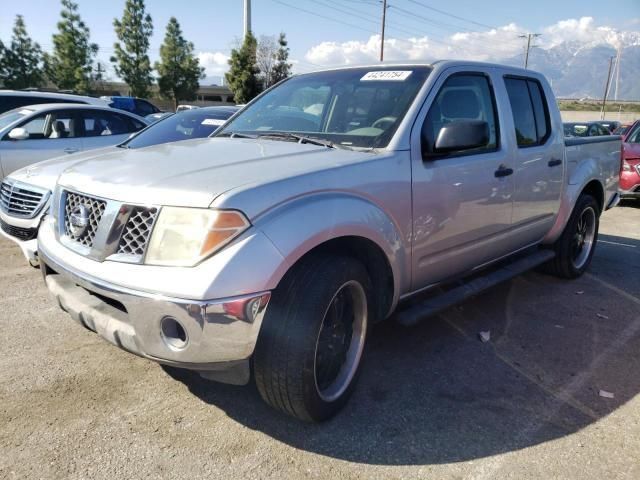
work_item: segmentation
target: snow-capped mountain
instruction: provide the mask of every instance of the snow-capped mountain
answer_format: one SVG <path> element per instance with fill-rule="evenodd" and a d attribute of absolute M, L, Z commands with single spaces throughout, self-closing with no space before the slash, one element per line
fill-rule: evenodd
<path fill-rule="evenodd" d="M 587 42 L 565 41 L 549 48 L 535 48 L 530 51 L 529 68 L 545 74 L 552 84 L 555 93 L 558 97 L 579 98 L 587 97 L 602 98 L 605 87 L 610 57 L 617 55 L 617 45 L 621 46 L 620 68 L 617 97 L 621 100 L 640 100 L 640 32 L 625 32 Z M 501 60 L 508 64 L 521 66 L 524 58 L 520 55 Z M 615 92 L 616 76 L 614 72 L 608 98 L 613 99 Z"/>

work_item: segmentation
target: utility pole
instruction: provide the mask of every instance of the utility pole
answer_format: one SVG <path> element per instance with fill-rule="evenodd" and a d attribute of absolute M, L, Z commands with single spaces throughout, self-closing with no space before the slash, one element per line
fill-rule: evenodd
<path fill-rule="evenodd" d="M 605 120 L 605 109 L 607 97 L 608 92 L 611 78 L 611 72 L 613 63 L 613 59 L 617 57 L 611 55 L 609 62 L 609 67 L 607 77 L 604 94 L 602 106 L 601 116 L 601 120 Z"/>
<path fill-rule="evenodd" d="M 614 101 L 617 101 L 618 99 L 619 77 L 620 75 L 620 64 L 622 51 L 622 47 L 620 45 L 618 48 L 616 62 L 616 77 L 615 86 L 614 97 Z"/>
<path fill-rule="evenodd" d="M 528 64 L 529 54 L 530 49 L 535 47 L 538 45 L 532 45 L 531 42 L 532 38 L 536 38 L 542 35 L 538 33 L 529 33 L 527 34 L 519 35 L 519 38 L 526 38 L 527 42 L 525 54 L 524 67 L 526 69 L 528 68 Z"/>
<path fill-rule="evenodd" d="M 244 37 L 242 38 L 246 38 L 246 37 L 251 30 L 251 0 L 244 0 Z"/>
<path fill-rule="evenodd" d="M 380 62 L 383 62 L 384 58 L 384 46 L 385 32 L 386 16 L 387 4 L 387 0 L 383 0 L 382 25 L 381 30 L 381 34 L 380 57 Z"/>

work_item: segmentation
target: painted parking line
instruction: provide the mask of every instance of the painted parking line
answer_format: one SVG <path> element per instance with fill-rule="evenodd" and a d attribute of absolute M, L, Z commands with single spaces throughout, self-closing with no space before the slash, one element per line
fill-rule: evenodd
<path fill-rule="evenodd" d="M 597 276 L 590 273 L 585 273 L 585 276 L 591 280 L 595 281 L 604 287 L 633 302 L 640 305 L 640 298 L 636 297 L 628 292 L 602 279 Z"/>
<path fill-rule="evenodd" d="M 598 243 L 603 243 L 613 245 L 622 246 L 632 248 L 637 248 L 636 245 L 627 244 L 618 242 L 615 242 L 598 239 Z"/>

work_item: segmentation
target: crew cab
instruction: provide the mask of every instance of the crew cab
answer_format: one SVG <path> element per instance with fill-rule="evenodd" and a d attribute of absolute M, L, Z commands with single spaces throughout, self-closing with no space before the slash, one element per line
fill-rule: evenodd
<path fill-rule="evenodd" d="M 480 290 L 538 265 L 563 278 L 577 278 L 588 268 L 596 245 L 600 212 L 617 205 L 621 146 L 619 136 L 564 139 L 563 125 L 551 88 L 543 76 L 529 70 L 475 62 L 445 61 L 430 64 L 379 65 L 336 69 L 293 76 L 257 97 L 210 138 L 111 153 L 76 164 L 61 174 L 53 194 L 51 212 L 42 223 L 38 239 L 42 274 L 54 299 L 73 319 L 120 348 L 162 364 L 196 370 L 205 378 L 242 385 L 253 378 L 264 401 L 303 421 L 323 421 L 338 412 L 354 389 L 369 329 L 374 323 L 390 318 L 405 325 L 413 323 Z"/>

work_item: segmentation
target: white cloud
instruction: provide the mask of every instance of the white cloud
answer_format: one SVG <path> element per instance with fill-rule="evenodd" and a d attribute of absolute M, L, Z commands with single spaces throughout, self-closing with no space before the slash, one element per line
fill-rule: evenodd
<path fill-rule="evenodd" d="M 394 61 L 432 61 L 436 59 L 451 58 L 484 61 L 500 61 L 523 53 L 524 41 L 517 36 L 527 31 L 514 23 L 490 30 L 481 32 L 458 32 L 444 38 L 433 38 L 428 36 L 404 38 L 388 38 L 385 42 L 385 60 Z M 640 42 L 640 32 L 620 32 L 609 26 L 596 26 L 593 17 L 583 17 L 579 19 L 562 20 L 541 30 L 542 36 L 536 39 L 536 43 L 543 48 L 550 48 L 566 41 L 591 44 L 606 43 L 616 47 L 621 41 L 626 44 Z M 304 57 L 308 62 L 324 66 L 344 65 L 376 62 L 379 56 L 380 38 L 377 34 L 365 41 L 323 42 L 310 48 Z"/>
<path fill-rule="evenodd" d="M 207 77 L 223 75 L 228 69 L 228 61 L 229 57 L 223 53 L 219 52 L 199 52 L 197 55 L 201 66 L 205 68 L 205 74 Z"/>

